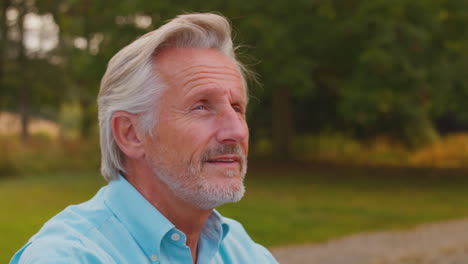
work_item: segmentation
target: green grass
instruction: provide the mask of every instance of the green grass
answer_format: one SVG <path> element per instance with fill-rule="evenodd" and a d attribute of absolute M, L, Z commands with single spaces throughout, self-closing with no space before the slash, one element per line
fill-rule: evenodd
<path fill-rule="evenodd" d="M 388 168 L 375 169 L 355 168 L 334 168 L 318 167 L 298 169 L 300 165 L 290 167 L 251 170 L 247 184 L 247 194 L 240 203 L 226 205 L 219 209 L 224 215 L 238 219 L 258 242 L 270 246 L 311 242 L 317 242 L 353 233 L 374 230 L 407 228 L 419 223 L 464 217 L 468 216 L 468 176 L 465 171 L 457 170 L 396 169 Z"/>
<path fill-rule="evenodd" d="M 71 173 L 73 174 L 42 175 L 30 176 L 16 179 L 10 178 L 0 180 L 0 263 L 7 263 L 16 250 L 18 250 L 32 235 L 38 231 L 44 222 L 70 204 L 82 202 L 90 198 L 104 182 L 97 174 Z"/>
<path fill-rule="evenodd" d="M 465 171 L 457 170 L 388 169 L 342 168 L 297 165 L 283 167 L 259 166 L 252 168 L 247 178 L 247 194 L 241 202 L 222 206 L 218 209 L 226 216 L 233 217 L 241 222 L 255 240 L 268 246 L 272 246 L 321 241 L 353 233 L 374 230 L 404 228 L 420 223 L 468 216 L 468 178 Z M 7 263 L 10 257 L 41 227 L 44 222 L 70 204 L 79 203 L 90 198 L 104 182 L 97 173 L 72 173 L 68 174 L 40 175 L 17 178 L 0 179 L 0 263 Z"/>

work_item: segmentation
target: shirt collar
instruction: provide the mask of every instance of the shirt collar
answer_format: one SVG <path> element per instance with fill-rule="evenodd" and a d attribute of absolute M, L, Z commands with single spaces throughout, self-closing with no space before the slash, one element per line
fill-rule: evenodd
<path fill-rule="evenodd" d="M 118 179 L 111 181 L 108 186 L 106 195 L 105 202 L 110 209 L 129 231 L 134 238 L 147 255 L 160 254 L 160 245 L 162 240 L 168 232 L 176 227 L 167 219 L 151 204 L 123 177 L 119 175 Z M 212 239 L 221 243 L 228 233 L 230 228 L 218 211 L 213 210 L 209 217 L 202 231 L 203 234 Z"/>
<path fill-rule="evenodd" d="M 108 186 L 107 196 L 105 202 L 107 205 L 124 225 L 148 256 L 160 253 L 160 245 L 162 238 L 175 226 L 168 220 L 152 205 L 123 177 L 119 175 L 119 178 L 110 182 Z"/>
<path fill-rule="evenodd" d="M 208 218 L 204 228 L 202 231 L 202 233 L 208 234 L 214 230 L 216 230 L 217 226 L 221 225 L 221 227 L 222 235 L 221 240 L 223 240 L 229 232 L 229 226 L 224 220 L 224 218 L 215 208 L 212 213 Z"/>

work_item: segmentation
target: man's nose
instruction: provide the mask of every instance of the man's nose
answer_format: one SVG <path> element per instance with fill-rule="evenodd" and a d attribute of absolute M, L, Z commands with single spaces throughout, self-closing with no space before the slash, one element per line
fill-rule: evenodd
<path fill-rule="evenodd" d="M 244 116 L 237 112 L 231 107 L 227 109 L 220 114 L 218 118 L 218 122 L 217 141 L 220 143 L 238 143 L 248 138 L 248 129 L 246 121 Z"/>

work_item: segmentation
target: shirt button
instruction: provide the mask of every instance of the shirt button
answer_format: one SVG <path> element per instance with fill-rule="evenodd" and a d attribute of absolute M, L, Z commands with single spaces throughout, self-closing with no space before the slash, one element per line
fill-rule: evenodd
<path fill-rule="evenodd" d="M 156 254 L 155 256 L 154 253 L 151 257 L 151 260 L 154 262 L 156 262 L 158 258 Z"/>
<path fill-rule="evenodd" d="M 171 239 L 174 241 L 179 241 L 180 239 L 180 235 L 178 233 L 174 233 L 171 235 Z"/>

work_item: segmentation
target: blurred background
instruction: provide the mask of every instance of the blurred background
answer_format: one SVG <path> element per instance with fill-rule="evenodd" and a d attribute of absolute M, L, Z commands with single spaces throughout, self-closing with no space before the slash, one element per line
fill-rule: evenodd
<path fill-rule="evenodd" d="M 139 36 L 162 25 L 166 21 L 183 12 L 219 12 L 231 20 L 240 59 L 258 74 L 260 82 L 250 82 L 249 126 L 250 130 L 250 169 L 247 181 L 248 194 L 241 203 L 220 207 L 221 213 L 239 219 L 256 240 L 270 247 L 322 241 L 362 231 L 410 227 L 419 223 L 468 216 L 467 176 L 468 142 L 468 1 L 450 0 L 352 0 L 342 1 L 320 0 L 192 1 L 142 0 L 99 1 L 85 0 L 1 0 L 0 12 L 0 262 L 6 262 L 46 220 L 70 204 L 87 200 L 105 183 L 99 176 L 100 153 L 98 136 L 96 96 L 107 62 L 116 52 Z"/>

